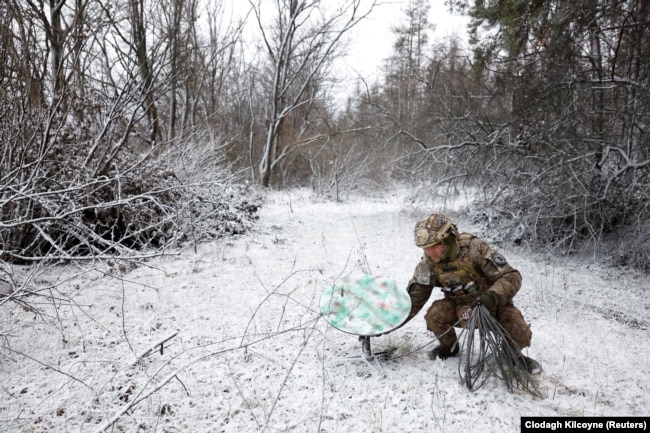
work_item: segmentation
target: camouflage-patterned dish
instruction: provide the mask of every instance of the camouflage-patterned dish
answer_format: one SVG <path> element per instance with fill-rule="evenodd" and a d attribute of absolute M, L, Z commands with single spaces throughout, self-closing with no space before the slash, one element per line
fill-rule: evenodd
<path fill-rule="evenodd" d="M 407 292 L 403 288 L 397 287 L 394 281 L 383 277 L 366 275 L 359 277 L 348 277 L 324 291 L 321 297 L 320 304 L 321 312 L 326 320 L 334 327 L 342 331 L 357 335 L 368 336 L 378 335 L 389 331 L 400 325 L 407 317 L 411 308 L 411 302 Z"/>

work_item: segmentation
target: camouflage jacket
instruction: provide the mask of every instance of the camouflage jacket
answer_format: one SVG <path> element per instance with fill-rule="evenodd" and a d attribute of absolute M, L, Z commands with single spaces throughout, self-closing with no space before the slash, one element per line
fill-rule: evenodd
<path fill-rule="evenodd" d="M 408 290 L 412 303 L 410 318 L 417 314 L 428 300 L 434 287 L 441 287 L 445 297 L 453 300 L 458 304 L 470 304 L 488 290 L 496 294 L 501 305 L 511 304 L 513 298 L 521 286 L 522 279 L 521 274 L 508 263 L 505 258 L 493 249 L 485 242 L 479 238 L 467 233 L 462 233 L 457 240 L 458 247 L 450 256 L 439 263 L 434 262 L 426 256 L 420 261 L 409 284 Z"/>

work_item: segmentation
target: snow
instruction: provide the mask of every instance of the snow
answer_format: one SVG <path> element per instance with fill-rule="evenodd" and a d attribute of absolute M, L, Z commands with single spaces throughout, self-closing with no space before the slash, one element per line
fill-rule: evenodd
<path fill-rule="evenodd" d="M 373 362 L 350 358 L 362 354 L 358 338 L 334 329 L 321 318 L 317 307 L 323 290 L 346 275 L 369 273 L 390 277 L 405 287 L 422 253 L 413 245 L 412 230 L 418 219 L 435 208 L 413 204 L 402 190 L 357 196 L 342 204 L 317 199 L 307 190 L 268 192 L 257 226 L 248 234 L 202 245 L 132 266 L 116 263 L 72 264 L 43 270 L 32 282 L 52 297 L 34 296 L 28 300 L 37 310 L 5 301 L 0 311 L 0 432 L 86 432 L 107 431 L 210 432 L 431 432 L 519 432 L 521 416 L 649 416 L 650 344 L 648 337 L 649 276 L 625 269 L 613 269 L 595 261 L 560 260 L 501 247 L 500 252 L 523 273 L 524 283 L 515 301 L 533 328 L 533 343 L 526 353 L 540 362 L 546 371 L 537 379 L 543 399 L 522 391 L 509 392 L 502 381 L 493 377 L 472 393 L 460 381 L 457 359 L 429 361 L 425 353 L 436 344 L 423 319 L 426 308 L 402 329 L 372 340 L 373 351 L 392 350 L 391 359 Z M 466 202 L 449 202 L 444 209 L 461 229 L 490 239 L 466 217 Z M 138 362 L 138 355 L 170 336 L 161 355 L 158 349 Z"/>

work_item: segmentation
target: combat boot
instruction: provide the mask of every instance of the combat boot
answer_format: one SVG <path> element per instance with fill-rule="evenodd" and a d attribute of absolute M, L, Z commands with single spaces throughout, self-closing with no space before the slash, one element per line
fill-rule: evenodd
<path fill-rule="evenodd" d="M 458 344 L 454 344 L 454 345 L 450 347 L 444 346 L 439 346 L 428 352 L 429 359 L 434 360 L 439 358 L 439 359 L 443 360 L 448 358 L 457 356 L 458 352 L 459 352 L 459 348 Z"/>
<path fill-rule="evenodd" d="M 526 368 L 529 374 L 533 375 L 537 375 L 542 373 L 543 370 L 539 362 L 529 357 L 522 355 L 520 355 L 520 359 L 523 364 Z"/>

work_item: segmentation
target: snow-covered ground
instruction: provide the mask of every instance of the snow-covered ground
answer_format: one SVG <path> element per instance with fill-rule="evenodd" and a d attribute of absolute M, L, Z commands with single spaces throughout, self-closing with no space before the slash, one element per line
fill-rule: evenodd
<path fill-rule="evenodd" d="M 473 393 L 460 382 L 457 360 L 429 361 L 425 353 L 435 344 L 421 314 L 398 331 L 372 340 L 373 350 L 394 350 L 392 359 L 372 363 L 348 358 L 362 353 L 357 337 L 333 329 L 320 316 L 317 305 L 324 289 L 345 275 L 367 273 L 389 277 L 406 286 L 422 253 L 413 245 L 412 232 L 415 222 L 431 210 L 407 205 L 401 192 L 351 199 L 346 204 L 314 200 L 308 191 L 270 192 L 255 229 L 246 235 L 191 248 L 178 254 L 149 260 L 136 267 L 113 264 L 70 264 L 38 275 L 31 283 L 36 287 L 52 287 L 50 300 L 35 295 L 30 302 L 38 311 L 6 301 L 0 308 L 0 432 L 93 432 L 97 431 L 160 432 L 449 432 L 519 432 L 521 416 L 649 416 L 650 401 L 649 276 L 603 265 L 530 255 L 507 249 L 500 250 L 524 276 L 523 286 L 515 301 L 533 327 L 533 343 L 526 353 L 540 361 L 545 370 L 538 383 L 543 399 L 523 391 L 509 392 L 502 381 L 494 377 Z M 445 211 L 455 219 L 461 231 L 475 231 L 460 204 L 449 203 Z M 157 349 L 139 361 L 138 356 L 169 336 L 162 353 Z"/>

